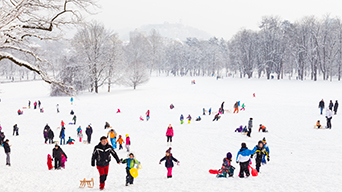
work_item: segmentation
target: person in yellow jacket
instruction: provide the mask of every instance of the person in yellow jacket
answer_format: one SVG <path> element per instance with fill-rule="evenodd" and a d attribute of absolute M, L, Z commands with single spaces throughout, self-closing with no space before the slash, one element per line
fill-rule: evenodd
<path fill-rule="evenodd" d="M 123 149 L 123 148 L 122 144 L 125 143 L 121 135 L 119 135 L 119 139 L 115 142 L 118 143 L 119 143 L 119 150 Z"/>
<path fill-rule="evenodd" d="M 111 129 L 107 134 L 107 138 L 109 138 L 112 144 L 112 146 L 115 150 L 117 148 L 116 143 L 116 138 L 117 134 L 114 129 Z"/>

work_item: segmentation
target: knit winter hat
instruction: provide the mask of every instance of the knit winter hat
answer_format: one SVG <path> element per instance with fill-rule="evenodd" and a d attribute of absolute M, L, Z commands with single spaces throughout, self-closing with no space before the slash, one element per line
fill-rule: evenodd
<path fill-rule="evenodd" d="M 226 159 L 231 159 L 232 157 L 232 155 L 229 151 L 226 156 L 228 158 Z"/>
<path fill-rule="evenodd" d="M 172 148 L 170 147 L 167 151 L 166 149 L 166 153 L 171 153 Z"/>
<path fill-rule="evenodd" d="M 126 137 L 129 137 L 129 134 L 126 134 Z"/>
<path fill-rule="evenodd" d="M 265 136 L 262 141 L 266 142 Z"/>
<path fill-rule="evenodd" d="M 242 143 L 241 146 L 241 148 L 247 148 L 246 143 Z"/>

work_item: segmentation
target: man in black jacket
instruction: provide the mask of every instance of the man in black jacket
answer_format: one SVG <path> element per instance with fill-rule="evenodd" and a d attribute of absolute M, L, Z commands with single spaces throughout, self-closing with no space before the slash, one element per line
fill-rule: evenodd
<path fill-rule="evenodd" d="M 92 155 L 91 166 L 95 167 L 95 160 L 96 162 L 97 168 L 99 172 L 100 176 L 100 190 L 103 190 L 105 185 L 105 183 L 108 173 L 109 167 L 109 163 L 111 160 L 110 154 L 111 155 L 114 157 L 118 164 L 120 164 L 120 162 L 119 158 L 111 145 L 108 144 L 107 137 L 103 136 L 100 139 L 100 143 L 94 147 L 94 150 Z"/>
<path fill-rule="evenodd" d="M 323 98 L 319 103 L 320 112 L 321 116 L 323 114 L 323 110 L 325 106 L 325 104 L 323 100 Z"/>
<path fill-rule="evenodd" d="M 339 105 L 337 99 L 334 106 L 334 113 L 336 116 L 338 108 Z"/>
<path fill-rule="evenodd" d="M 9 142 L 9 141 L 7 138 L 6 141 L 4 143 L 4 145 L 3 145 L 6 156 L 6 165 L 10 166 L 10 154 L 11 150 L 10 147 L 12 147 L 8 144 Z"/>
<path fill-rule="evenodd" d="M 54 132 L 50 129 L 49 128 L 48 133 L 49 144 L 53 144 Z"/>
<path fill-rule="evenodd" d="M 89 145 L 91 142 L 91 136 L 93 132 L 93 130 L 91 126 L 89 124 L 88 127 L 86 129 L 87 141 Z"/>
<path fill-rule="evenodd" d="M 60 169 L 61 167 L 61 157 L 62 153 L 65 157 L 66 159 L 67 157 L 67 156 L 61 148 L 56 144 L 54 149 L 53 150 L 53 157 L 55 160 L 55 169 Z"/>

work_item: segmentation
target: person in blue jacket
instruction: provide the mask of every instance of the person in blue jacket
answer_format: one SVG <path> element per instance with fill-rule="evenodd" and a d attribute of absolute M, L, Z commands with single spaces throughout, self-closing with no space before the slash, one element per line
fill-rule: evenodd
<path fill-rule="evenodd" d="M 184 117 L 182 113 L 180 117 L 181 124 L 185 123 L 184 122 Z"/>
<path fill-rule="evenodd" d="M 270 158 L 269 155 L 270 155 L 270 151 L 266 141 L 265 136 L 262 141 L 264 144 L 264 148 L 265 148 L 268 155 L 268 160 Z M 266 164 L 266 155 L 264 154 L 263 156 L 262 163 L 265 164 Z"/>
<path fill-rule="evenodd" d="M 60 141 L 60 145 L 62 145 L 62 139 L 63 141 L 63 145 L 65 145 L 65 128 L 63 125 L 60 132 L 60 137 L 59 135 Z"/>
<path fill-rule="evenodd" d="M 208 113 L 209 111 L 209 115 L 211 115 L 212 109 L 210 107 Z"/>
<path fill-rule="evenodd" d="M 239 176 L 240 178 L 244 178 L 244 174 L 245 172 L 247 178 L 250 175 L 248 167 L 250 162 L 250 156 L 256 152 L 257 148 L 258 147 L 254 147 L 253 150 L 249 150 L 246 145 L 246 143 L 242 143 L 241 146 L 241 148 L 237 154 L 236 161 L 240 166 L 240 171 Z"/>
<path fill-rule="evenodd" d="M 130 169 L 134 167 L 137 164 L 138 165 L 141 163 L 135 159 L 134 158 L 134 154 L 132 153 L 130 153 L 128 158 L 122 161 L 122 164 L 127 164 L 126 171 L 127 176 L 126 177 L 126 185 L 127 187 L 130 183 L 132 185 L 134 181 L 134 179 L 130 172 Z"/>

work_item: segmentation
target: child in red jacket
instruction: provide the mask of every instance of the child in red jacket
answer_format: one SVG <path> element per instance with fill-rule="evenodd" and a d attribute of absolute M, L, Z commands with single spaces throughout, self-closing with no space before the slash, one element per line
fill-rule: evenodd
<path fill-rule="evenodd" d="M 50 154 L 48 154 L 47 159 L 47 165 L 49 170 L 53 169 L 52 162 L 53 160 Z"/>

